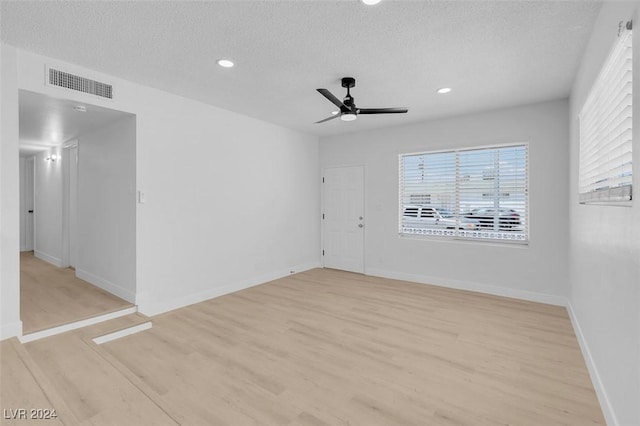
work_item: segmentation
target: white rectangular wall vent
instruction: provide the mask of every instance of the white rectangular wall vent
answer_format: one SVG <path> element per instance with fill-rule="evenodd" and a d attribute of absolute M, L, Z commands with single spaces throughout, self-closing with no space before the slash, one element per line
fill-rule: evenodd
<path fill-rule="evenodd" d="M 108 99 L 113 99 L 113 87 L 112 85 L 100 82 L 52 68 L 47 68 L 47 81 L 49 85 L 60 87 L 85 93 Z"/>

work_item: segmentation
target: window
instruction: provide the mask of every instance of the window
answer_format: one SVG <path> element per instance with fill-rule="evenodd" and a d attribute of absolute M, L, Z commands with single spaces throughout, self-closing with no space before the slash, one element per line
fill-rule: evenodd
<path fill-rule="evenodd" d="M 399 229 L 400 235 L 429 235 L 456 238 L 524 242 L 528 241 L 528 145 L 517 145 L 438 152 L 428 152 L 412 154 L 399 155 L 400 212 Z M 422 201 L 417 205 L 416 200 Z"/>
<path fill-rule="evenodd" d="M 580 117 L 579 198 L 580 203 L 606 203 L 626 202 L 631 201 L 632 173 L 632 30 L 625 30 L 620 36 L 601 70 L 581 111 Z"/>

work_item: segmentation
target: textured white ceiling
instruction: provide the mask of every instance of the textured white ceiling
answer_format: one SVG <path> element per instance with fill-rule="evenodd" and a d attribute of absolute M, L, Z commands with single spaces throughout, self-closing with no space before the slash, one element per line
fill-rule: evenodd
<path fill-rule="evenodd" d="M 601 3 L 597 1 L 385 1 L 371 8 L 355 0 L 334 1 L 208 1 L 56 2 L 2 1 L 1 38 L 6 43 L 129 80 L 199 100 L 260 119 L 317 135 L 330 135 L 557 98 L 567 96 Z M 317 126 L 311 123 L 329 116 L 333 106 L 314 90 L 326 87 L 341 99 L 345 93 L 338 82 L 342 76 L 354 76 L 358 82 L 352 93 L 359 107 L 409 107 L 407 115 L 363 116 L 348 124 L 337 119 Z M 223 57 L 236 61 L 235 69 L 221 69 L 215 61 Z M 449 95 L 437 95 L 435 89 L 446 85 L 454 88 Z"/>
<path fill-rule="evenodd" d="M 20 156 L 28 156 L 55 146 L 59 146 L 65 142 L 105 126 L 130 114 L 118 111 L 72 101 L 59 99 L 32 92 L 21 90 L 19 94 L 19 116 Z M 79 105 L 86 106 L 86 112 L 80 112 L 73 109 Z"/>

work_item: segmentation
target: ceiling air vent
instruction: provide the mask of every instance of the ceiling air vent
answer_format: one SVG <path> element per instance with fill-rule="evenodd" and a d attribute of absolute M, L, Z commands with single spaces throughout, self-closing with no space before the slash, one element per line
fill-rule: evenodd
<path fill-rule="evenodd" d="M 113 99 L 113 86 L 111 85 L 75 75 L 59 70 L 52 68 L 48 68 L 48 72 L 47 81 L 49 85 L 60 87 L 85 93 L 108 99 Z"/>

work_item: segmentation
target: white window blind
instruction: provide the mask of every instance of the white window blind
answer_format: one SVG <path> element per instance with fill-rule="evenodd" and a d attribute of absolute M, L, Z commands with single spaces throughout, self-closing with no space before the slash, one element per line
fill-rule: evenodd
<path fill-rule="evenodd" d="M 429 152 L 399 155 L 399 230 L 400 234 L 421 235 L 432 235 L 458 238 L 526 242 L 528 238 L 528 147 L 524 144 L 518 145 L 439 152 Z"/>
<path fill-rule="evenodd" d="M 579 198 L 581 203 L 614 202 L 631 200 L 632 173 L 632 30 L 626 30 L 619 37 L 596 80 L 580 114 Z"/>

